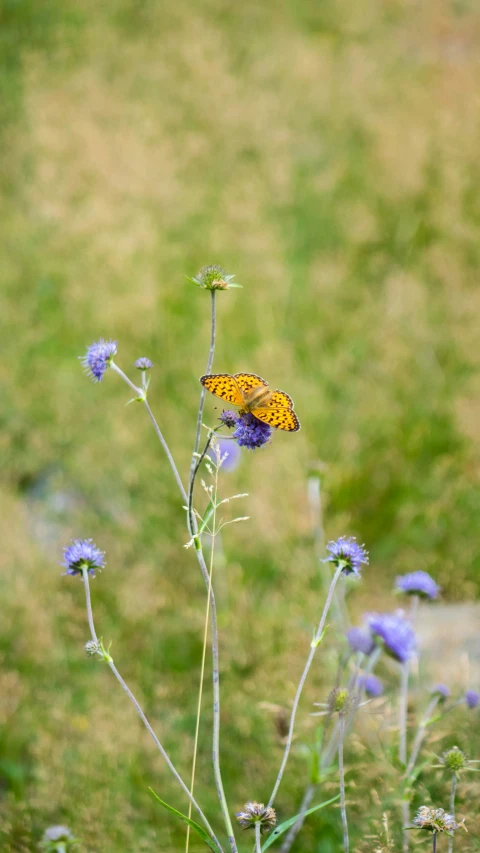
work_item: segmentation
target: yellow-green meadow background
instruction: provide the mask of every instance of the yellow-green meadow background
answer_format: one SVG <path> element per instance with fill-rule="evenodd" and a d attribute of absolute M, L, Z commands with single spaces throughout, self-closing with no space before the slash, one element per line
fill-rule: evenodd
<path fill-rule="evenodd" d="M 244 289 L 219 294 L 216 371 L 255 371 L 293 396 L 303 428 L 298 435 L 277 434 L 265 450 L 243 454 L 239 469 L 222 477 L 222 493 L 249 492 L 240 510 L 252 520 L 226 530 L 216 571 L 221 640 L 223 769 L 232 811 L 249 798 L 267 799 L 282 755 L 273 706 L 289 707 L 323 600 L 323 585 L 313 551 L 307 493 L 308 473 L 321 470 L 326 535 L 355 534 L 370 550 L 371 566 L 348 597 L 356 618 L 367 608 L 396 606 L 389 593 L 396 573 L 429 570 L 443 587 L 444 604 L 475 599 L 480 565 L 479 491 L 480 9 L 475 0 L 280 0 L 276 2 L 113 0 L 2 0 L 0 7 L 0 265 L 2 501 L 0 667 L 0 850 L 34 851 L 46 825 L 66 822 L 81 840 L 81 853 L 183 851 L 184 829 L 152 802 L 147 786 L 181 810 L 186 803 L 107 668 L 85 657 L 83 646 L 88 637 L 81 581 L 61 576 L 61 548 L 74 536 L 91 536 L 107 553 L 108 568 L 92 582 L 97 627 L 183 774 L 189 776 L 206 593 L 192 552 L 185 551 L 185 518 L 172 476 L 145 414 L 111 370 L 99 386 L 85 379 L 77 357 L 99 337 L 118 339 L 118 364 L 129 373 L 138 355 L 153 359 L 150 400 L 184 477 L 188 469 L 209 333 L 209 295 L 186 281 L 204 264 L 217 263 L 236 276 Z M 311 820 L 295 853 L 335 853 L 339 848 L 339 812 Z M 368 790 L 351 807 L 375 828 L 382 817 L 382 771 L 365 757 L 356 783 L 368 777 Z M 311 704 L 330 690 L 332 652 L 316 665 L 298 718 L 299 743 L 312 737 Z M 199 798 L 210 815 L 216 808 L 210 768 L 210 675 L 208 671 L 198 777 Z M 307 777 L 307 762 L 296 748 L 277 802 L 282 818 L 293 815 Z M 477 724 L 459 711 L 457 732 Z M 472 832 L 458 848 L 480 850 Z M 205 415 L 212 423 L 219 413 L 209 398 Z M 371 850 L 374 842 L 356 838 L 356 850 Z M 459 663 L 458 690 L 468 686 Z"/>

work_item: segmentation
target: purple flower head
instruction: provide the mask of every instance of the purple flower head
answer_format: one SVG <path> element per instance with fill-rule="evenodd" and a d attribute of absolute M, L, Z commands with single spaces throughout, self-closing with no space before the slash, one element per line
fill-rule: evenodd
<path fill-rule="evenodd" d="M 246 413 L 239 416 L 237 421 L 235 430 L 232 437 L 237 440 L 239 446 L 252 450 L 261 447 L 270 441 L 272 430 L 268 424 L 265 424 L 256 418 L 250 413 Z"/>
<path fill-rule="evenodd" d="M 80 358 L 87 374 L 91 376 L 97 382 L 101 382 L 107 369 L 110 365 L 117 351 L 117 342 L 112 340 L 108 341 L 101 339 L 99 341 L 89 346 L 85 355 Z"/>
<path fill-rule="evenodd" d="M 368 553 L 363 546 L 359 545 L 354 537 L 349 537 L 343 536 L 334 541 L 330 541 L 327 545 L 327 549 L 330 553 L 324 562 L 332 562 L 338 567 L 343 564 L 343 573 L 347 575 L 352 573 L 359 577 L 362 563 L 368 565 L 369 562 Z"/>
<path fill-rule="evenodd" d="M 71 542 L 72 544 L 64 549 L 64 560 L 62 564 L 66 569 L 65 574 L 74 575 L 81 574 L 84 567 L 93 576 L 95 576 L 95 569 L 101 570 L 104 566 L 105 552 L 100 551 L 94 544 L 92 539 L 78 539 Z"/>
<path fill-rule="evenodd" d="M 431 695 L 437 695 L 440 701 L 445 701 L 450 695 L 450 690 L 444 683 L 439 683 L 434 686 L 431 691 Z"/>
<path fill-rule="evenodd" d="M 350 646 L 353 651 L 361 652 L 366 655 L 370 655 L 376 647 L 375 642 L 368 628 L 353 627 L 346 633 L 347 640 Z"/>
<path fill-rule="evenodd" d="M 222 424 L 230 429 L 236 426 L 238 420 L 238 416 L 235 412 L 228 410 L 224 410 L 219 418 Z"/>
<path fill-rule="evenodd" d="M 238 466 L 240 460 L 241 452 L 237 443 L 229 439 L 217 439 L 217 443 L 219 448 L 221 458 L 226 457 L 222 463 L 221 470 L 228 472 L 235 470 Z M 216 462 L 216 454 L 214 449 L 210 447 L 208 454 L 213 461 Z"/>
<path fill-rule="evenodd" d="M 417 595 L 422 598 L 433 599 L 437 598 L 440 592 L 440 588 L 431 576 L 426 571 L 418 571 L 402 576 L 397 576 L 396 581 L 396 590 L 411 595 Z"/>
<path fill-rule="evenodd" d="M 383 641 L 385 651 L 401 663 L 405 663 L 414 654 L 416 647 L 416 638 L 411 624 L 398 612 L 396 613 L 372 614 L 369 619 L 369 625 L 372 633 Z"/>
<path fill-rule="evenodd" d="M 134 366 L 138 369 L 143 371 L 151 369 L 153 365 L 152 361 L 146 357 L 139 357 L 135 362 Z"/>
<path fill-rule="evenodd" d="M 477 691 L 471 690 L 467 690 L 465 693 L 465 700 L 466 704 L 469 709 L 475 709 L 480 703 L 480 695 Z"/>
<path fill-rule="evenodd" d="M 381 681 L 375 676 L 371 674 L 367 674 L 369 675 L 361 676 L 358 683 L 359 687 L 364 689 L 366 694 L 372 697 L 377 698 L 383 694 L 383 685 Z"/>

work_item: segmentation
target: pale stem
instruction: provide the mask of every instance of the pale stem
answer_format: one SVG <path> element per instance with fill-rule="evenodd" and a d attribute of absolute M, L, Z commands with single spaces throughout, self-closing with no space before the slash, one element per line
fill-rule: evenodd
<path fill-rule="evenodd" d="M 423 718 L 418 727 L 412 748 L 410 758 L 405 773 L 405 777 L 409 777 L 414 770 L 419 753 L 424 740 L 431 716 L 439 701 L 439 696 L 434 696 L 427 707 Z"/>
<path fill-rule="evenodd" d="M 453 773 L 452 778 L 450 798 L 450 814 L 455 818 L 455 801 L 457 782 L 457 777 L 455 773 Z M 453 849 L 453 844 L 454 840 L 453 835 L 450 835 L 448 841 L 448 853 L 452 853 Z"/>
<path fill-rule="evenodd" d="M 347 818 L 346 810 L 345 791 L 344 762 L 344 754 L 345 720 L 343 712 L 339 714 L 340 734 L 338 749 L 339 768 L 340 790 L 340 802 L 343 832 L 344 853 L 348 853 L 349 849 L 349 840 Z"/>
<path fill-rule="evenodd" d="M 344 568 L 341 564 L 338 566 L 331 582 L 324 608 L 318 627 L 312 642 L 310 650 L 296 693 L 293 703 L 290 719 L 289 729 L 283 757 L 279 772 L 271 795 L 268 804 L 270 808 L 273 803 L 282 779 L 292 743 L 295 720 L 299 702 L 305 682 L 324 630 L 326 620 L 332 600 L 337 582 Z"/>
<path fill-rule="evenodd" d="M 339 733 L 340 729 L 338 720 L 325 748 L 322 752 L 321 761 L 321 771 L 324 771 L 331 763 L 338 749 Z M 382 652 L 381 646 L 378 646 L 369 657 L 364 670 L 365 675 L 372 673 L 377 663 Z M 351 728 L 357 708 L 354 706 L 348 717 L 346 727 L 347 732 Z"/>
<path fill-rule="evenodd" d="M 413 623 L 415 619 L 417 613 L 419 602 L 419 596 L 417 595 L 413 595 L 412 598 L 410 608 L 409 616 L 409 620 Z"/>
<path fill-rule="evenodd" d="M 197 420 L 195 441 L 191 465 L 189 491 L 191 490 L 192 486 L 193 475 L 196 463 L 196 456 L 199 448 L 205 398 L 206 394 L 206 390 L 202 385 Z M 212 367 L 214 355 L 216 332 L 216 292 L 214 289 L 210 291 L 211 297 L 211 334 L 209 354 L 205 375 L 210 375 Z"/>
<path fill-rule="evenodd" d="M 401 666 L 399 701 L 399 760 L 404 768 L 407 762 L 407 715 L 408 693 L 409 663 L 407 659 Z"/>
<path fill-rule="evenodd" d="M 305 820 L 305 814 L 310 806 L 317 788 L 317 785 L 313 783 L 309 783 L 305 790 L 303 798 L 300 806 L 298 818 L 287 833 L 284 841 L 280 849 L 280 853 L 288 853 L 297 835 L 300 831 Z"/>
<path fill-rule="evenodd" d="M 197 802 L 193 797 L 174 766 L 151 726 L 141 707 L 130 689 L 116 668 L 111 657 L 107 662 L 111 670 L 119 683 L 133 704 L 137 712 L 160 752 L 170 770 L 199 814 L 208 832 L 220 851 L 223 850 L 215 835 L 206 817 Z M 83 567 L 82 572 L 85 590 L 87 613 L 92 640 L 98 643 L 97 637 L 94 625 L 88 576 L 88 570 Z"/>
<path fill-rule="evenodd" d="M 323 521 L 323 512 L 321 486 L 321 480 L 320 475 L 316 474 L 309 477 L 307 483 L 307 492 L 314 544 L 314 554 L 321 563 L 325 551 L 325 537 Z M 344 609 L 337 589 L 333 599 L 333 604 L 337 621 L 342 631 L 344 632 L 347 620 L 343 611 Z M 328 563 L 323 563 L 321 572 L 323 584 L 326 592 L 328 591 L 329 583 Z"/>
<path fill-rule="evenodd" d="M 219 690 L 219 666 L 218 643 L 218 631 L 214 590 L 210 586 L 210 608 L 212 628 L 213 687 L 214 713 L 214 728 L 213 765 L 217 791 L 232 853 L 237 853 L 237 849 L 224 791 L 219 762 L 220 705 Z M 155 430 L 169 461 L 185 505 L 188 505 L 188 498 L 172 456 L 153 414 L 141 390 L 134 385 L 117 365 L 111 363 L 112 367 L 142 399 Z M 201 543 L 197 537 L 195 541 L 195 551 L 201 572 L 208 591 L 209 585 L 209 574 L 203 554 Z M 195 538 L 198 528 L 195 517 L 193 515 L 193 528 L 190 532 Z"/>
<path fill-rule="evenodd" d="M 408 853 L 409 849 L 410 833 L 407 828 L 410 824 L 410 802 L 405 793 L 402 802 L 402 814 L 403 836 L 403 846 L 402 844 L 403 853 Z"/>
<path fill-rule="evenodd" d="M 255 853 L 262 853 L 261 846 L 261 824 L 258 820 L 255 824 Z"/>
<path fill-rule="evenodd" d="M 436 853 L 437 845 L 437 833 L 435 832 L 433 832 L 432 837 L 432 853 Z"/>
<path fill-rule="evenodd" d="M 127 376 L 116 364 L 112 362 L 111 367 L 129 386 L 144 405 L 165 453 L 184 501 L 186 505 L 188 501 L 187 493 L 184 487 L 172 455 L 156 420 L 149 405 L 143 389 L 136 387 Z"/>
<path fill-rule="evenodd" d="M 212 582 L 214 558 L 216 519 L 217 492 L 218 484 L 218 467 L 215 468 L 215 492 L 212 525 L 212 529 L 213 533 L 211 543 L 210 564 L 206 611 L 200 676 L 198 697 L 193 759 L 191 776 L 190 793 L 193 794 L 195 780 L 196 764 L 199 735 L 205 666 L 209 622 L 210 606 L 210 598 L 212 587 Z M 189 849 L 190 825 L 187 825 L 186 846 L 186 853 Z M 189 801 L 188 817 L 191 819 L 192 805 Z M 208 444 L 209 446 L 211 438 L 209 439 Z"/>

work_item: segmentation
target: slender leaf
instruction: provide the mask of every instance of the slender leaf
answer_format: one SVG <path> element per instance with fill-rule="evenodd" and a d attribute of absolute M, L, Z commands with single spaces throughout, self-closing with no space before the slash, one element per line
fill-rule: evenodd
<path fill-rule="evenodd" d="M 276 827 L 262 846 L 262 853 L 263 853 L 285 832 L 302 816 L 301 812 Z M 321 809 L 338 800 L 340 795 L 339 794 L 334 797 L 316 806 L 309 809 L 303 813 L 303 817 L 305 817 L 320 809 Z"/>
<path fill-rule="evenodd" d="M 170 812 L 178 817 L 192 828 L 201 838 L 208 847 L 215 853 L 219 853 L 219 849 L 217 846 L 205 830 L 201 826 L 191 819 L 166 803 L 149 787 L 149 790 L 160 804 Z"/>

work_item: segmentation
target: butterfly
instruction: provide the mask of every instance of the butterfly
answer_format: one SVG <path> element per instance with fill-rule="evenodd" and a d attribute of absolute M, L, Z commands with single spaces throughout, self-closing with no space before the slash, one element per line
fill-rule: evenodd
<path fill-rule="evenodd" d="M 240 407 L 240 414 L 250 413 L 259 420 L 275 428 L 290 431 L 299 431 L 300 423 L 295 413 L 293 401 L 285 392 L 278 390 L 271 390 L 267 382 L 256 374 L 246 373 L 238 373 L 233 375 L 227 374 L 212 374 L 201 376 L 200 381 L 206 389 L 229 404 Z"/>

